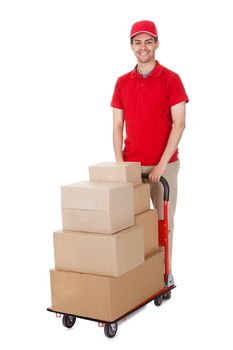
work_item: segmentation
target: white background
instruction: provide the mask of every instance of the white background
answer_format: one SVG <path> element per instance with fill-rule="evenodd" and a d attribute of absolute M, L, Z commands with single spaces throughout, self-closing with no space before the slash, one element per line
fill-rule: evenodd
<path fill-rule="evenodd" d="M 1 272 L 1 342 L 6 341 L 4 349 L 22 348 L 26 349 L 57 348 L 88 348 L 105 349 L 110 346 L 114 349 L 127 346 L 142 348 L 146 345 L 166 350 L 175 347 L 180 349 L 217 348 L 232 349 L 231 325 L 232 305 L 232 216 L 231 204 L 232 192 L 232 52 L 232 14 L 229 1 L 181 1 L 148 1 L 71 1 L 67 0 L 13 1 L 0 1 L 0 93 L 1 205 L 1 242 L 0 246 Z M 110 103 L 116 78 L 134 68 L 135 60 L 129 46 L 129 33 L 132 23 L 142 19 L 154 20 L 159 30 L 160 47 L 157 52 L 157 58 L 161 64 L 175 71 L 180 75 L 190 99 L 187 109 L 187 126 L 180 147 L 181 170 L 179 176 L 179 193 L 174 240 L 173 271 L 177 286 L 170 301 L 157 308 L 151 303 L 119 325 L 117 336 L 112 339 L 106 338 L 94 322 L 78 320 L 71 331 L 65 329 L 55 315 L 45 310 L 50 304 L 50 292 L 49 269 L 54 266 L 52 232 L 61 227 L 60 199 L 60 185 L 88 179 L 88 165 L 98 162 L 114 160 L 112 144 L 112 115 Z"/>

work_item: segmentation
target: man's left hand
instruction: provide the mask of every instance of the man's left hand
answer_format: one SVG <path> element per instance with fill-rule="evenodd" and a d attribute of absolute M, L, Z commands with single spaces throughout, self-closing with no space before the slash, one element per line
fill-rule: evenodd
<path fill-rule="evenodd" d="M 166 167 L 166 165 L 162 164 L 159 163 L 158 165 L 154 167 L 154 168 L 149 175 L 149 179 L 154 182 L 156 182 L 160 181 L 160 177 L 162 176 L 165 171 Z"/>

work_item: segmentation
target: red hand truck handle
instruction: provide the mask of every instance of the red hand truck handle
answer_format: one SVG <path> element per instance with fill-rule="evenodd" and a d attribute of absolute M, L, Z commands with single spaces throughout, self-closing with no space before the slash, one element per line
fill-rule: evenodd
<path fill-rule="evenodd" d="M 164 190 L 164 197 L 163 195 L 164 206 L 163 210 L 164 216 L 163 220 L 159 220 L 159 244 L 160 246 L 164 246 L 165 250 L 165 274 L 164 278 L 165 280 L 165 284 L 168 284 L 169 274 L 169 267 L 170 263 L 169 258 L 169 244 L 168 239 L 169 241 L 168 228 L 168 204 L 170 191 L 168 182 L 165 178 L 161 176 L 160 178 L 160 182 L 162 183 Z M 142 174 L 142 179 L 146 179 L 149 180 L 149 174 Z"/>
<path fill-rule="evenodd" d="M 168 203 L 169 199 L 169 196 L 170 192 L 169 185 L 166 179 L 162 176 L 160 177 L 160 181 L 163 185 L 164 191 L 163 201 L 167 201 Z M 142 179 L 146 179 L 149 180 L 149 174 L 142 174 Z"/>

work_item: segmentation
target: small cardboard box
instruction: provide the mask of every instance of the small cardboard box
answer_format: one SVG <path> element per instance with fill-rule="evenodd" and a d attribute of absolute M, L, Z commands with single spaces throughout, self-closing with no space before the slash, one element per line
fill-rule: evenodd
<path fill-rule="evenodd" d="M 80 182 L 65 186 L 62 186 L 61 191 L 62 217 L 63 229 L 67 230 L 91 232 L 111 234 L 131 226 L 134 225 L 134 207 L 133 184 L 128 183 L 92 182 L 87 181 L 83 182 Z"/>
<path fill-rule="evenodd" d="M 142 226 L 144 230 L 144 241 L 145 253 L 145 257 L 149 255 L 158 249 L 159 249 L 158 240 L 158 217 L 157 210 L 155 209 L 151 209 L 146 211 L 135 216 L 135 224 L 139 226 Z"/>
<path fill-rule="evenodd" d="M 144 262 L 144 239 L 143 228 L 139 226 L 133 226 L 131 227 L 111 235 L 82 232 L 68 231 L 56 231 L 53 236 L 54 242 L 55 267 L 56 269 L 111 276 L 120 276 Z"/>
<path fill-rule="evenodd" d="M 148 184 L 139 184 L 141 185 L 134 186 L 134 214 L 136 215 L 149 209 L 150 207 L 150 185 Z"/>
<path fill-rule="evenodd" d="M 99 181 L 122 182 L 128 182 L 134 185 L 140 184 L 142 182 L 141 177 L 141 164 L 138 162 L 103 162 L 89 166 L 89 179 L 92 181 Z"/>
<path fill-rule="evenodd" d="M 144 263 L 124 274 L 119 277 L 109 277 L 98 275 L 87 274 L 56 270 L 50 270 L 51 291 L 52 307 L 53 311 L 81 316 L 107 322 L 113 322 L 154 295 L 164 288 L 164 252 L 158 251 L 146 259 Z"/>

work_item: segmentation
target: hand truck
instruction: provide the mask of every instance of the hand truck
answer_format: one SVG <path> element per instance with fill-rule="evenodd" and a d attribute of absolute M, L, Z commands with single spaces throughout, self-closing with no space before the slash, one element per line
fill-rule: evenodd
<path fill-rule="evenodd" d="M 50 308 L 46 310 L 51 312 L 56 313 L 57 317 L 61 317 L 63 314 L 62 320 L 63 326 L 67 328 L 72 328 L 76 321 L 76 318 L 80 318 L 97 322 L 100 327 L 104 327 L 104 333 L 107 337 L 111 338 L 115 336 L 117 332 L 118 326 L 118 322 L 137 310 L 153 300 L 156 306 L 160 306 L 163 300 L 171 298 L 171 290 L 175 288 L 173 276 L 169 272 L 169 247 L 168 224 L 168 212 L 169 192 L 170 192 L 168 183 L 166 179 L 161 176 L 159 181 L 162 183 L 164 190 L 163 202 L 164 202 L 163 210 L 164 216 L 163 220 L 159 220 L 158 226 L 159 240 L 159 245 L 164 247 L 165 259 L 164 288 L 128 312 L 112 322 L 90 318 L 82 316 L 70 314 L 66 314 Z M 142 179 L 146 180 L 150 179 L 148 174 L 142 174 Z"/>

